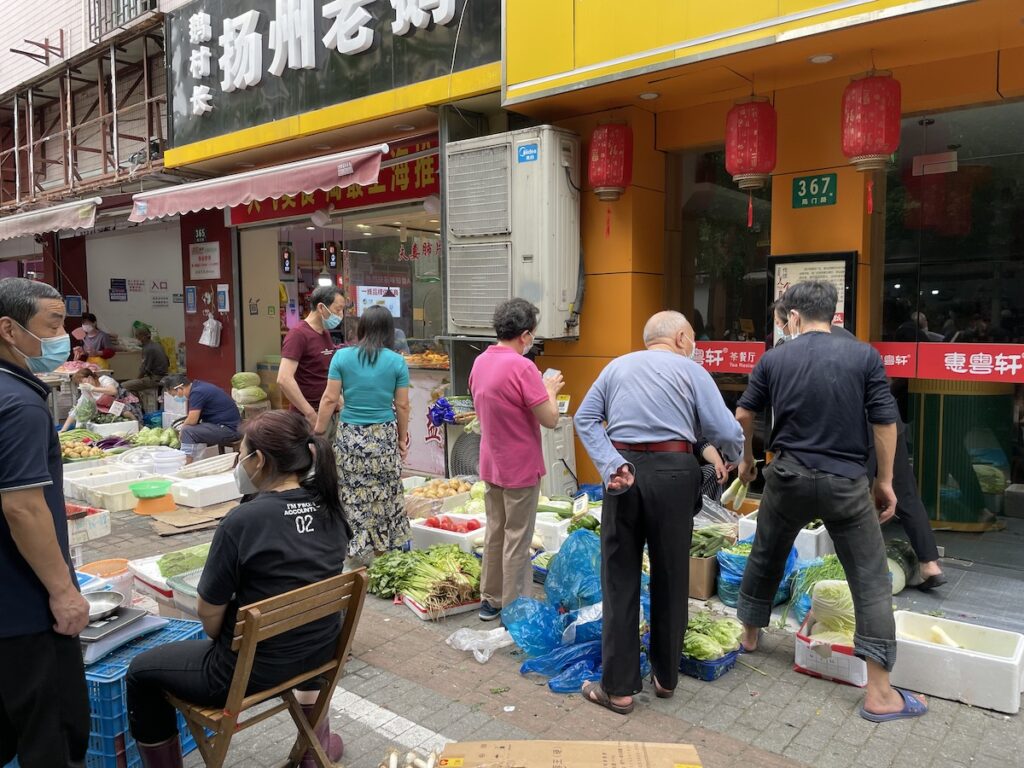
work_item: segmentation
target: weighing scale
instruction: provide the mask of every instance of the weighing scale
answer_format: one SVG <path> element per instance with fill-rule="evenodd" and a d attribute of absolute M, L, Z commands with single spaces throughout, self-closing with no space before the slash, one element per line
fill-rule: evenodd
<path fill-rule="evenodd" d="M 106 618 L 90 623 L 79 635 L 80 642 L 89 643 L 98 641 L 114 632 L 127 626 L 147 615 L 144 609 L 122 607 L 114 614 Z"/>

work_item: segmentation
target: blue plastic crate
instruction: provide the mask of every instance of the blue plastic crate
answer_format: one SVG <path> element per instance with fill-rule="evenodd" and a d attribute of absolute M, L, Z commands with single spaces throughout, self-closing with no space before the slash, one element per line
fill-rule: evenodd
<path fill-rule="evenodd" d="M 111 736 L 128 731 L 128 721 L 126 709 L 122 709 L 120 713 L 111 717 L 103 717 L 99 715 L 94 711 L 91 714 L 91 724 L 90 733 L 99 736 Z"/>
<path fill-rule="evenodd" d="M 136 639 L 86 668 L 86 681 L 103 684 L 122 679 L 126 673 L 131 660 L 141 653 L 171 642 L 203 638 L 203 631 L 201 623 L 197 621 L 170 619 L 165 627 Z"/>
<path fill-rule="evenodd" d="M 163 412 L 164 411 L 160 410 L 159 411 L 155 411 L 144 414 L 144 422 L 142 426 L 152 428 L 162 428 Z"/>
<path fill-rule="evenodd" d="M 735 667 L 739 653 L 738 649 L 718 659 L 711 661 L 703 661 L 690 658 L 685 655 L 681 657 L 679 669 L 681 673 L 700 680 L 709 682 L 717 679 Z"/>

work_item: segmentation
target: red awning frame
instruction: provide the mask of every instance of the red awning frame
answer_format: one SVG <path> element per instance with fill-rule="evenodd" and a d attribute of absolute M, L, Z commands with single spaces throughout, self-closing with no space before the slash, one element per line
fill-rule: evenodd
<path fill-rule="evenodd" d="M 183 184 L 163 189 L 138 193 L 133 196 L 133 210 L 128 220 L 139 223 L 159 218 L 210 209 L 227 208 L 260 200 L 355 185 L 366 186 L 377 182 L 382 158 L 390 150 L 387 143 L 339 153 L 202 181 Z"/>

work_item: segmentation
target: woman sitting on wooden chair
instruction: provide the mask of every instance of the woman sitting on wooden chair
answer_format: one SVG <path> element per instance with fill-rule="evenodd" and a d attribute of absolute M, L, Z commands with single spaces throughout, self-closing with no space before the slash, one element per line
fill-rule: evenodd
<path fill-rule="evenodd" d="M 329 440 L 313 436 L 305 419 L 298 412 L 274 411 L 259 415 L 246 423 L 235 477 L 242 494 L 257 494 L 231 511 L 217 528 L 198 588 L 198 612 L 209 639 L 174 642 L 141 654 L 131 662 L 126 679 L 130 726 L 145 768 L 180 768 L 182 761 L 174 709 L 164 696 L 166 692 L 195 703 L 210 706 L 224 706 L 238 657 L 231 649 L 238 608 L 341 574 L 351 533 L 339 501 L 337 469 Z M 336 614 L 259 644 L 249 682 L 249 694 L 271 688 L 332 659 L 341 625 Z M 327 716 L 315 732 L 332 762 L 341 759 L 343 748 L 341 737 L 331 733 Z M 311 711 L 317 691 L 297 692 L 298 702 Z M 301 765 L 316 765 L 308 751 Z"/>

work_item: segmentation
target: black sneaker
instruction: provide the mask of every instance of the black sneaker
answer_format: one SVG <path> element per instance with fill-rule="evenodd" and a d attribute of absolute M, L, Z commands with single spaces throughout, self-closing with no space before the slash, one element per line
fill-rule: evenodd
<path fill-rule="evenodd" d="M 492 621 L 500 618 L 501 613 L 501 609 L 493 607 L 488 601 L 484 600 L 479 611 L 479 618 L 483 621 Z"/>

